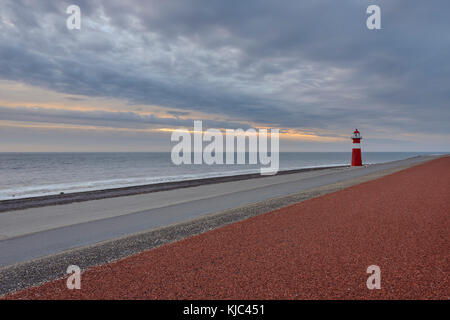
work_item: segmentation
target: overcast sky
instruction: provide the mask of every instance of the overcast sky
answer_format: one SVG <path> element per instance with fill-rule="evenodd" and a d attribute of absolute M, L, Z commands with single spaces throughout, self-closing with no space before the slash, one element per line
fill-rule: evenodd
<path fill-rule="evenodd" d="M 450 2 L 446 0 L 415 1 L 401 0 L 307 0 L 284 1 L 177 0 L 154 1 L 92 0 L 81 1 L 1 0 L 0 5 L 0 151 L 154 151 L 171 150 L 170 130 L 179 127 L 192 128 L 194 120 L 204 120 L 205 128 L 278 128 L 283 132 L 281 146 L 284 151 L 351 151 L 351 132 L 358 127 L 364 138 L 362 147 L 370 151 L 450 151 Z M 66 9 L 71 3 L 81 7 L 81 30 L 68 30 Z M 368 30 L 366 9 L 372 3 L 381 7 L 381 30 Z"/>

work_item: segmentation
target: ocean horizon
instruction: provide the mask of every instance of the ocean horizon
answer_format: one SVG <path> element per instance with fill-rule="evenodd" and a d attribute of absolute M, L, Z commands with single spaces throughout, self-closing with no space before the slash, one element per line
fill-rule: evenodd
<path fill-rule="evenodd" d="M 246 174 L 259 172 L 261 165 L 257 164 L 233 165 L 173 165 L 170 152 L 22 152 L 0 153 L 0 200 L 15 199 L 58 194 L 62 192 L 67 193 L 79 192 L 171 182 Z M 280 152 L 280 171 L 309 168 L 349 165 L 351 158 L 351 152 Z M 404 159 L 420 155 L 435 154 L 437 152 L 363 152 L 363 164 L 371 164 L 387 162 Z"/>

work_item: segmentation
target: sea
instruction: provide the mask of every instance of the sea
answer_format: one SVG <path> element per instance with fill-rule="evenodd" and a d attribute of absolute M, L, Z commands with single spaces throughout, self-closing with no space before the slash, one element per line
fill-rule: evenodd
<path fill-rule="evenodd" d="M 48 195 L 115 188 L 212 177 L 228 176 L 260 172 L 261 165 L 177 165 L 172 164 L 170 152 L 143 152 L 127 153 L 123 152 L 109 153 L 0 153 L 0 200 L 15 199 Z M 348 165 L 351 160 L 351 152 L 286 152 L 279 155 L 281 170 Z M 363 164 L 372 164 L 393 161 L 431 153 L 415 152 L 363 152 Z"/>

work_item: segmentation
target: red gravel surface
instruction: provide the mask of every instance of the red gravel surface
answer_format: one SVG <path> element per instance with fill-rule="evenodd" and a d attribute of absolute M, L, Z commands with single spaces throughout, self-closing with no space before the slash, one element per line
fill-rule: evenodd
<path fill-rule="evenodd" d="M 109 264 L 92 268 L 82 273 L 81 290 L 67 290 L 64 280 L 58 280 L 13 294 L 6 298 L 47 299 L 275 299 L 449 299 L 449 276 L 450 157 L 444 157 L 388 176 L 303 202 L 152 250 Z M 369 290 L 366 285 L 367 276 L 366 269 L 370 264 L 381 267 L 381 290 Z"/>

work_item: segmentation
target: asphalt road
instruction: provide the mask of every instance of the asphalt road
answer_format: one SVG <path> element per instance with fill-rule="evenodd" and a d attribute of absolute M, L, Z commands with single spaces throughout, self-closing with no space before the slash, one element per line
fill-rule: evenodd
<path fill-rule="evenodd" d="M 423 156 L 404 160 L 358 168 L 337 168 L 241 181 L 237 181 L 147 194 L 97 200 L 84 202 L 14 211 L 0 213 L 0 267 L 3 267 L 62 252 L 66 250 L 94 244 L 123 236 L 185 221 L 209 214 L 303 191 L 322 186 L 345 181 L 393 168 L 411 165 L 431 159 L 431 156 Z"/>

